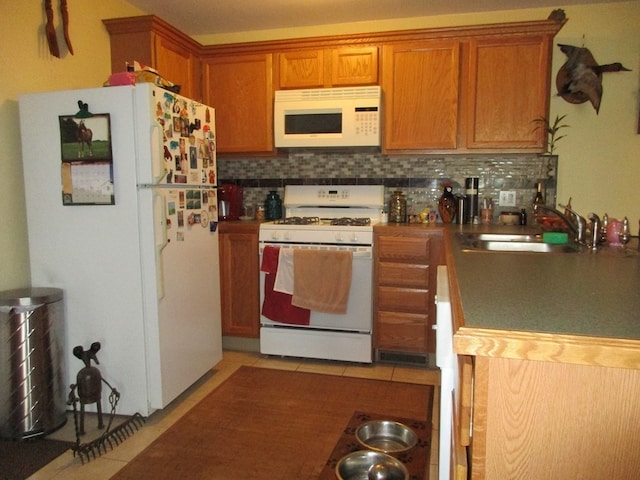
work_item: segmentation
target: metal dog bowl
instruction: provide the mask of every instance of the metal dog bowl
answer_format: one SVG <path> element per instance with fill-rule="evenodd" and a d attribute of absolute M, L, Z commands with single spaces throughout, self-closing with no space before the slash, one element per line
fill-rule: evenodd
<path fill-rule="evenodd" d="M 358 427 L 356 431 L 356 438 L 363 446 L 369 449 L 386 453 L 399 453 L 413 448 L 417 442 L 417 436 L 412 429 L 400 423 L 391 421 L 382 420 L 367 422 Z"/>
<path fill-rule="evenodd" d="M 400 461 L 393 457 L 384 453 L 376 451 L 364 450 L 351 453 L 340 459 L 335 470 L 338 480 L 409 480 L 409 475 L 407 469 Z"/>

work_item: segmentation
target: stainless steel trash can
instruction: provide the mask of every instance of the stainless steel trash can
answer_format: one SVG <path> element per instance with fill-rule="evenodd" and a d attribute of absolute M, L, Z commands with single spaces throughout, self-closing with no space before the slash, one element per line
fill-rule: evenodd
<path fill-rule="evenodd" d="M 64 357 L 64 311 L 62 290 L 54 288 L 26 288 L 0 292 L 0 437 L 10 439 L 22 439 L 49 434 L 66 423 L 66 399 Z"/>

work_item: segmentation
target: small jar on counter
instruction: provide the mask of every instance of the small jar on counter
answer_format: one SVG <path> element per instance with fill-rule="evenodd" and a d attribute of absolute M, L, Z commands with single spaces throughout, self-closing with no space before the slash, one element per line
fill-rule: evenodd
<path fill-rule="evenodd" d="M 265 210 L 264 205 L 256 205 L 255 215 L 255 219 L 259 221 L 261 221 L 265 220 Z"/>
<path fill-rule="evenodd" d="M 395 191 L 391 196 L 389 204 L 389 222 L 400 223 L 406 222 L 406 212 L 407 204 L 405 195 L 400 191 Z"/>
<path fill-rule="evenodd" d="M 264 206 L 265 212 L 265 218 L 268 220 L 276 220 L 282 218 L 282 202 L 277 192 L 274 190 L 269 192 L 265 200 Z"/>

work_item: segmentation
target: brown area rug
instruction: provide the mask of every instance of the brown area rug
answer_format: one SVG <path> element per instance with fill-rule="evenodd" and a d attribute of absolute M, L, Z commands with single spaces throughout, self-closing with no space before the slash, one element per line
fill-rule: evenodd
<path fill-rule="evenodd" d="M 378 415 L 407 418 L 425 422 L 430 431 L 433 394 L 433 386 L 246 367 L 242 367 L 192 409 L 112 478 L 117 479 L 176 479 L 180 478 L 218 480 L 295 480 L 318 479 L 326 466 L 332 464 L 331 455 L 355 412 L 374 412 Z"/>
<path fill-rule="evenodd" d="M 16 441 L 4 440 L 0 441 L 0 480 L 24 480 L 70 448 L 75 444 L 71 442 L 35 438 L 22 441 Z"/>

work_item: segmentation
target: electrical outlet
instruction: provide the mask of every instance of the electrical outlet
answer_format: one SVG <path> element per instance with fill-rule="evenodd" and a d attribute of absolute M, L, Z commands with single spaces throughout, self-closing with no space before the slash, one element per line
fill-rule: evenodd
<path fill-rule="evenodd" d="M 499 205 L 505 207 L 516 207 L 516 191 L 509 191 L 505 190 L 500 192 L 499 197 Z"/>

